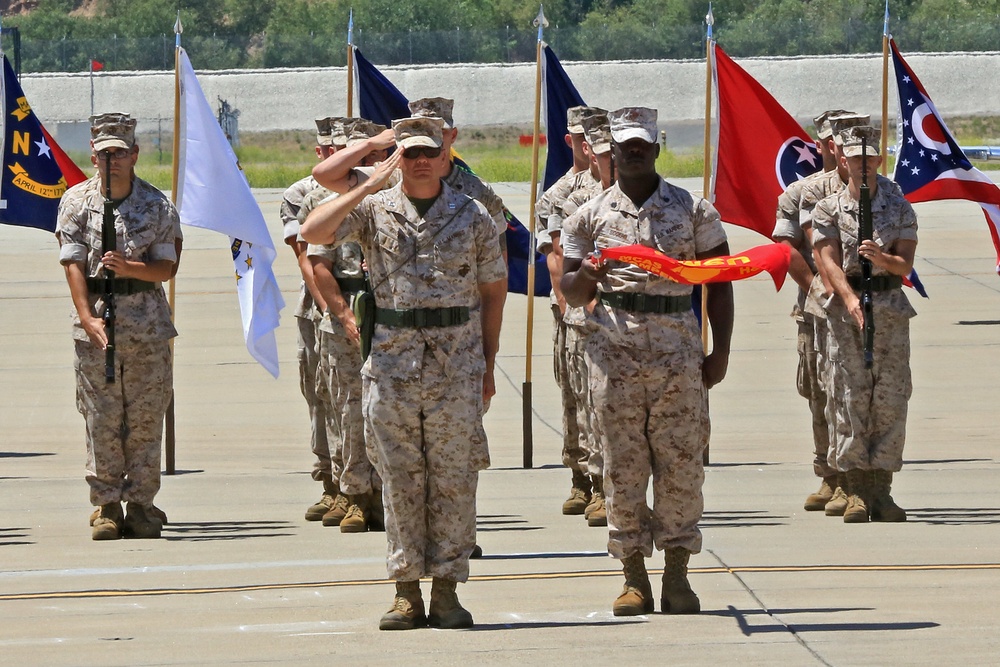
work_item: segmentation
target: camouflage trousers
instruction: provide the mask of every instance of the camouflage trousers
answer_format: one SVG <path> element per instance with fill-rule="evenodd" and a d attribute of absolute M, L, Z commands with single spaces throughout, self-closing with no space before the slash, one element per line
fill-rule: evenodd
<path fill-rule="evenodd" d="M 354 345 L 341 333 L 331 333 L 320 331 L 320 376 L 326 383 L 320 394 L 329 396 L 327 421 L 333 434 L 328 440 L 337 443 L 332 454 L 332 469 L 338 471 L 340 489 L 344 494 L 359 495 L 381 488 L 381 481 L 370 460 L 365 441 L 362 402 L 361 354 L 358 346 Z"/>
<path fill-rule="evenodd" d="M 804 312 L 797 317 L 798 331 L 797 348 L 799 359 L 796 380 L 796 384 L 799 394 L 807 399 L 812 419 L 812 431 L 814 447 L 813 469 L 816 476 L 825 478 L 836 474 L 836 469 L 831 467 L 828 461 L 830 450 L 830 431 L 826 416 L 827 398 L 824 387 L 824 373 L 826 342 L 826 320 Z"/>
<path fill-rule="evenodd" d="M 389 369 L 371 371 L 367 364 L 362 374 L 366 439 L 382 479 L 386 534 L 388 543 L 387 566 L 389 579 L 409 582 L 428 575 L 463 582 L 469 578 L 469 558 L 476 543 L 476 493 L 479 470 L 488 466 L 488 452 L 482 422 L 482 374 L 457 371 L 449 377 L 429 349 L 424 352 L 421 367 L 408 374 L 395 374 Z"/>
<path fill-rule="evenodd" d="M 172 366 L 169 340 L 144 343 L 119 342 L 116 349 L 115 365 L 116 369 L 115 382 L 109 385 L 105 380 L 105 352 L 88 341 L 75 341 L 76 402 L 78 410 L 85 417 L 87 454 L 86 478 L 90 488 L 90 502 L 98 506 L 120 501 L 130 501 L 145 505 L 151 504 L 160 487 L 161 446 L 164 415 L 171 399 L 172 389 Z"/>
<path fill-rule="evenodd" d="M 587 473 L 588 453 L 582 446 L 586 436 L 581 434 L 577 412 L 577 402 L 571 378 L 569 351 L 567 345 L 567 331 L 570 327 L 563 322 L 558 306 L 553 305 L 552 309 L 555 320 L 553 327 L 553 367 L 555 380 L 561 391 L 563 442 L 562 457 L 563 464 L 572 470 Z"/>
<path fill-rule="evenodd" d="M 574 326 L 566 326 L 565 346 L 567 351 L 567 370 L 575 401 L 575 410 L 581 450 L 587 455 L 585 472 L 593 476 L 603 476 L 603 456 L 601 452 L 590 396 L 589 377 L 586 355 L 586 350 L 590 332 L 582 327 Z"/>
<path fill-rule="evenodd" d="M 317 326 L 312 319 L 297 317 L 298 335 L 298 347 L 297 352 L 299 367 L 300 389 L 306 401 L 310 419 L 310 440 L 311 450 L 316 458 L 311 475 L 313 479 L 318 480 L 331 473 L 330 453 L 327 435 L 326 415 L 324 405 L 317 397 L 317 374 L 320 358 L 317 336 Z"/>
<path fill-rule="evenodd" d="M 912 393 L 910 362 L 909 318 L 893 309 L 875 309 L 874 365 L 871 369 L 864 369 L 861 330 L 844 309 L 829 315 L 827 395 L 831 397 L 827 414 L 833 444 L 829 463 L 839 471 L 876 469 L 896 472 L 901 469 L 904 444 L 908 401 Z"/>
<path fill-rule="evenodd" d="M 681 547 L 693 553 L 701 551 L 702 539 L 698 524 L 703 512 L 703 494 L 704 472 L 702 454 L 708 440 L 706 391 L 701 376 L 703 358 L 697 333 L 693 332 L 668 352 L 612 346 L 600 332 L 591 335 L 588 347 L 591 395 L 604 457 L 604 484 L 609 530 L 608 552 L 612 557 L 622 559 L 638 551 L 650 557 L 654 546 L 658 549 Z M 653 508 L 648 509 L 646 497 L 651 477 L 653 490 Z"/>

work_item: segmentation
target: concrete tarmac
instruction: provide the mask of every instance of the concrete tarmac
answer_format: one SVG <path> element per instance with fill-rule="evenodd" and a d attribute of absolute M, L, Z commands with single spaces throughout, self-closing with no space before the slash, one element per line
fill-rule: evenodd
<path fill-rule="evenodd" d="M 911 322 L 913 383 L 904 471 L 896 476 L 894 498 L 910 512 L 907 523 L 850 525 L 801 508 L 815 487 L 808 405 L 795 391 L 796 328 L 789 316 L 796 286 L 789 279 L 779 294 L 764 276 L 735 284 L 736 321 L 729 375 L 712 393 L 712 459 L 705 486 L 704 551 L 692 558 L 690 580 L 704 607 L 699 616 L 614 618 L 610 608 L 623 583 L 618 562 L 606 557 L 606 531 L 559 512 L 571 479 L 560 463 L 561 411 L 551 369 L 551 316 L 546 299 L 535 299 L 531 356 L 533 468 L 523 469 L 521 392 L 526 360 L 526 298 L 509 296 L 497 369 L 498 393 L 486 418 L 493 465 L 480 476 L 477 538 L 486 555 L 472 563 L 472 578 L 458 593 L 478 623 L 471 631 L 378 632 L 378 617 L 390 607 L 394 588 L 385 578 L 385 537 L 380 532 L 350 535 L 302 519 L 321 491 L 311 479 L 307 413 L 298 385 L 293 308 L 299 279 L 290 251 L 281 248 L 275 271 L 288 304 L 277 333 L 282 373 L 276 381 L 250 358 L 244 346 L 228 241 L 215 233 L 185 227 L 186 243 L 177 285 L 176 395 L 177 475 L 165 477 L 156 503 L 170 515 L 161 540 L 91 541 L 82 420 L 75 408 L 68 292 L 51 235 L 0 225 L 0 663 L 7 665 L 464 665 L 468 664 L 885 665 L 992 664 L 1000 652 L 996 601 L 1000 594 L 1000 496 L 996 425 L 1000 281 L 994 271 L 995 255 L 980 208 L 969 202 L 919 204 L 918 269 L 931 299 L 907 292 L 920 315 Z M 498 189 L 515 213 L 527 220 L 528 185 L 511 183 Z M 257 195 L 277 244 L 279 191 L 258 191 Z M 764 242 L 758 235 L 726 225 L 734 252 Z"/>

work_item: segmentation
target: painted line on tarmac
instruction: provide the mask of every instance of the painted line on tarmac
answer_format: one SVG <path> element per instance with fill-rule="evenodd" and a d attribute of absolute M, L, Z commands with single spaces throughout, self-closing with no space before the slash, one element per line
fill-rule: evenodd
<path fill-rule="evenodd" d="M 382 579 L 352 580 L 316 582 L 299 582 L 190 588 L 116 589 L 0 594 L 0 601 L 11 601 L 61 599 L 110 598 L 180 595 L 196 595 L 286 590 L 390 585 L 393 581 Z M 713 567 L 689 568 L 689 574 L 798 573 L 823 572 L 877 572 L 970 571 L 1000 570 L 1000 563 L 976 564 L 867 565 L 808 565 Z M 485 582 L 492 581 L 522 581 L 621 576 L 620 570 L 602 570 L 485 575 L 470 576 L 469 581 Z M 662 573 L 662 569 L 653 569 L 648 572 L 653 575 Z"/>

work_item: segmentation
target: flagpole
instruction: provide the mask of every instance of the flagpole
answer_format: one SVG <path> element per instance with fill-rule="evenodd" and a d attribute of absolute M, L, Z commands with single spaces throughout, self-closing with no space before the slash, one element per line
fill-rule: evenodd
<path fill-rule="evenodd" d="M 353 117 L 353 99 L 354 77 L 354 57 L 353 34 L 353 7 L 349 13 L 347 56 L 347 102 L 346 113 L 347 117 Z"/>
<path fill-rule="evenodd" d="M 176 205 L 179 182 L 179 159 L 181 127 L 180 122 L 181 117 L 180 104 L 180 57 L 182 26 L 180 19 L 180 12 L 178 11 L 174 28 L 175 36 L 175 83 L 172 175 L 171 201 Z M 171 397 L 165 417 L 165 474 L 170 475 L 175 475 L 175 453 L 176 445 L 174 392 L 171 386 Z M 168 283 L 168 300 L 172 322 L 174 319 L 176 291 L 175 280 L 172 276 Z M 170 338 L 171 364 L 174 358 L 174 339 Z"/>
<path fill-rule="evenodd" d="M 527 250 L 527 286 L 526 290 L 527 306 L 526 317 L 527 321 L 525 351 L 525 379 L 522 389 L 523 468 L 528 469 L 533 468 L 532 405 L 532 353 L 535 271 L 535 207 L 537 195 L 540 136 L 540 110 L 541 102 L 543 31 L 548 24 L 541 4 L 539 12 L 532 24 L 537 28 L 535 98 L 533 122 L 532 162 L 529 207 L 529 246 Z"/>
<path fill-rule="evenodd" d="M 711 175 L 712 171 L 711 150 L 711 110 L 713 79 L 713 35 L 714 17 L 710 3 L 708 13 L 705 18 L 707 28 L 706 35 L 706 80 L 704 140 L 703 198 L 708 200 L 711 193 Z M 708 354 L 709 341 L 708 294 L 709 288 L 708 284 L 701 284 L 701 330 L 703 353 Z M 703 455 L 703 465 L 709 465 L 709 447 L 707 443 Z"/>
<path fill-rule="evenodd" d="M 888 0 L 886 0 L 885 7 L 883 31 L 882 105 L 881 146 L 881 154 L 883 157 L 881 168 L 882 176 L 887 176 L 888 159 L 885 159 L 887 148 L 888 114 L 888 73 L 889 51 L 889 9 Z"/>
<path fill-rule="evenodd" d="M 94 83 L 93 78 L 93 58 L 89 58 L 89 71 L 90 93 L 90 106 L 91 116 L 95 115 Z"/>

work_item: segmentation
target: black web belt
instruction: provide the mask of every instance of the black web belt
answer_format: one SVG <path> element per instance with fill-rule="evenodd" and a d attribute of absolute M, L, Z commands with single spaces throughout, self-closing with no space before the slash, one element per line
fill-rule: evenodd
<path fill-rule="evenodd" d="M 345 278 L 336 278 L 336 281 L 342 293 L 356 293 L 364 291 L 366 287 L 366 284 L 364 278 L 354 278 L 349 277 Z"/>
<path fill-rule="evenodd" d="M 117 295 L 130 295 L 153 290 L 159 287 L 160 283 L 128 278 L 115 278 L 113 282 L 113 292 Z M 88 277 L 86 280 L 87 287 L 90 294 L 100 295 L 105 293 L 105 279 L 97 277 Z"/>
<path fill-rule="evenodd" d="M 902 278 L 894 275 L 881 275 L 879 276 L 872 276 L 871 281 L 871 291 L 888 291 L 902 287 Z M 855 291 L 861 291 L 863 288 L 863 280 L 861 276 L 857 275 L 848 275 L 847 278 L 850 285 Z"/>
<path fill-rule="evenodd" d="M 406 328 L 443 327 L 460 325 L 470 320 L 469 307 L 460 307 L 407 309 L 400 310 L 376 308 L 375 317 L 375 323 L 392 327 Z"/>
<path fill-rule="evenodd" d="M 671 314 L 685 312 L 692 309 L 691 296 L 652 295 L 632 292 L 600 292 L 600 300 L 607 305 L 624 310 L 642 313 Z"/>

